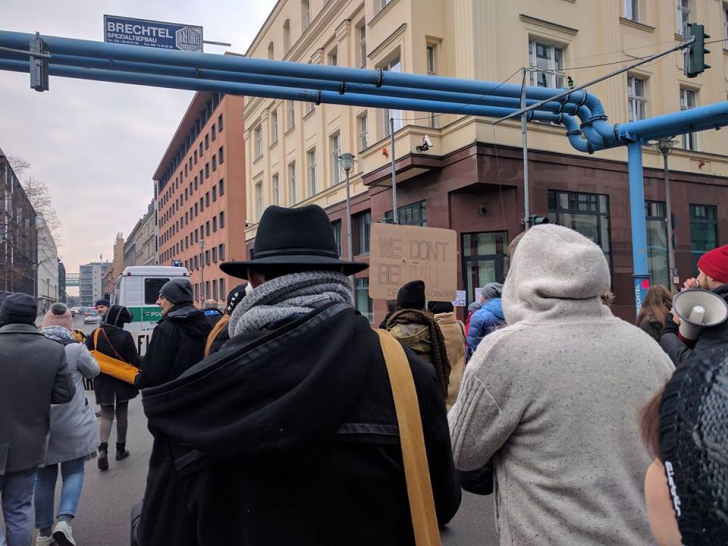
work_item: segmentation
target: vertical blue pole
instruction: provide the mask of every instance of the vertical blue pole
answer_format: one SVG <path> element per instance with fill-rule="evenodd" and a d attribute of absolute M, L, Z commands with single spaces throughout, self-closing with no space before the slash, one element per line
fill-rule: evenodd
<path fill-rule="evenodd" d="M 634 291 L 636 311 L 638 314 L 650 285 L 650 277 L 648 267 L 648 260 L 644 192 L 643 169 L 641 143 L 632 141 L 628 146 L 628 173 L 632 238 Z"/>

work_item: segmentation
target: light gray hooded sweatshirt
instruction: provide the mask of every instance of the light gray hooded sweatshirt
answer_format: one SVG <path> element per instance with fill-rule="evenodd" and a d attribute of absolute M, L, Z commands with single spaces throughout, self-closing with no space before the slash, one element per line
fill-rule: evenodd
<path fill-rule="evenodd" d="M 485 337 L 467 367 L 458 399 L 449 414 L 455 464 L 461 470 L 478 469 L 494 456 L 496 475 L 496 510 L 502 545 L 642 546 L 653 543 L 646 512 L 643 490 L 644 477 L 651 460 L 640 440 L 637 415 L 650 396 L 667 382 L 674 369 L 670 359 L 649 336 L 636 327 L 613 316 L 599 298 L 610 286 L 609 268 L 601 248 L 571 229 L 553 225 L 534 226 L 519 243 L 503 290 L 503 308 L 508 326 Z"/>

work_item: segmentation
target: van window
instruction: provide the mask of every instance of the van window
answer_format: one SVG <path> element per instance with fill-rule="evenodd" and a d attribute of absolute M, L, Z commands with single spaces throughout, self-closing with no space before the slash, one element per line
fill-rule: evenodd
<path fill-rule="evenodd" d="M 159 296 L 159 292 L 161 288 L 164 284 L 170 280 L 169 278 L 145 278 L 144 297 L 144 303 L 147 305 L 151 305 L 155 304 Z"/>

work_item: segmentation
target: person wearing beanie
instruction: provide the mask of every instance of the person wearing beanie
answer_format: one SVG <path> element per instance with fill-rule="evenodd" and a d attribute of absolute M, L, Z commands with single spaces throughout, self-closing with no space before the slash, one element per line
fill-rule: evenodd
<path fill-rule="evenodd" d="M 397 297 L 397 309 L 387 321 L 386 328 L 389 333 L 404 345 L 414 351 L 416 355 L 434 366 L 445 398 L 447 398 L 451 368 L 444 336 L 435 318 L 425 309 L 426 303 L 426 290 L 425 283 L 421 280 L 415 280 L 407 283 L 400 288 Z"/>
<path fill-rule="evenodd" d="M 481 290 L 481 298 L 484 304 L 473 315 L 470 320 L 469 327 L 467 331 L 467 344 L 471 353 L 475 351 L 484 337 L 505 323 L 505 318 L 503 313 L 501 296 L 503 287 L 500 283 L 487 283 Z"/>
<path fill-rule="evenodd" d="M 227 303 L 225 309 L 225 313 L 213 327 L 207 339 L 204 355 L 206 357 L 219 351 L 230 338 L 229 333 L 229 323 L 230 317 L 237 306 L 252 290 L 250 283 L 242 283 L 231 290 L 227 296 Z"/>
<path fill-rule="evenodd" d="M 77 512 L 83 486 L 85 462 L 94 456 L 99 442 L 98 423 L 85 395 L 84 380 L 96 377 L 101 369 L 84 344 L 77 342 L 72 331 L 72 317 L 64 303 L 54 303 L 44 317 L 41 331 L 44 336 L 64 346 L 69 370 L 73 378 L 76 393 L 70 403 L 51 406 L 51 424 L 45 459 L 38 471 L 35 487 L 34 499 L 36 527 L 40 531 L 35 546 L 49 546 L 55 544 L 74 544 L 71 523 Z M 53 511 L 59 467 L 63 483 L 57 513 Z"/>
<path fill-rule="evenodd" d="M 51 404 L 65 404 L 73 400 L 76 390 L 67 362 L 63 345 L 44 336 L 35 328 L 36 303 L 34 298 L 26 294 L 12 293 L 6 297 L 0 309 L 0 406 L 0 501 L 3 511 L 5 532 L 0 524 L 0 544 L 30 544 L 32 539 L 31 502 L 37 468 L 44 463 L 48 436 L 51 426 Z"/>
<path fill-rule="evenodd" d="M 713 352 L 728 356 L 728 320 L 715 326 L 703 328 L 695 342 L 686 342 L 679 334 L 679 325 L 680 321 L 675 310 L 665 316 L 665 323 L 660 340 L 660 345 L 668 354 L 676 366 L 681 366 L 689 362 L 696 362 L 704 358 L 712 358 Z M 710 290 L 722 298 L 728 303 L 728 244 L 707 252 L 698 260 L 698 277 L 686 280 L 683 286 L 683 290 L 699 289 Z"/>
<path fill-rule="evenodd" d="M 466 367 L 458 398 L 448 415 L 456 468 L 467 472 L 478 471 L 493 461 L 501 545 L 572 544 L 582 546 L 642 546 L 652 543 L 643 494 L 644 475 L 652 460 L 641 445 L 637 415 L 646 402 L 670 377 L 674 368 L 668 356 L 635 326 L 617 318 L 601 303 L 601 296 L 610 286 L 610 267 L 601 248 L 589 239 L 566 227 L 549 224 L 531 227 L 522 237 L 513 255 L 502 294 L 502 306 L 507 325 L 485 336 Z"/>
<path fill-rule="evenodd" d="M 116 418 L 116 461 L 120 461 L 131 455 L 127 448 L 128 416 L 129 402 L 138 395 L 138 389 L 134 386 L 102 372 L 94 381 L 94 390 L 97 403 L 100 407 L 99 438 L 97 463 L 99 470 L 104 471 L 109 468 L 108 447 L 114 420 Z M 87 337 L 85 343 L 89 350 L 94 350 L 140 368 L 140 359 L 132 333 L 124 329 L 124 325 L 132 322 L 133 318 L 131 313 L 125 306 L 111 304 L 104 316 L 102 324 Z"/>
<path fill-rule="evenodd" d="M 193 305 L 194 299 L 192 286 L 188 278 L 174 278 L 161 287 L 157 303 L 162 310 L 162 318 L 154 329 L 136 381 L 136 386 L 141 389 L 157 386 L 177 378 L 186 370 L 204 358 L 204 352 L 207 339 L 212 329 L 204 313 Z"/>
<path fill-rule="evenodd" d="M 704 546 L 726 544 L 728 533 L 728 462 L 726 455 L 726 439 L 728 435 L 728 359 L 724 358 L 712 361 L 704 359 L 681 366 L 666 385 L 644 408 L 641 419 L 643 437 L 650 453 L 655 459 L 647 472 L 645 480 L 645 495 L 651 528 L 658 545 Z"/>
<path fill-rule="evenodd" d="M 446 409 L 449 411 L 456 401 L 466 362 L 466 337 L 464 324 L 458 320 L 454 312 L 454 308 L 452 302 L 428 302 L 427 307 L 428 311 L 432 313 L 442 333 L 450 366 L 450 371 L 446 404 Z"/>
<path fill-rule="evenodd" d="M 102 321 L 111 304 L 107 298 L 101 298 L 95 302 L 95 306 L 97 311 L 102 318 Z"/>

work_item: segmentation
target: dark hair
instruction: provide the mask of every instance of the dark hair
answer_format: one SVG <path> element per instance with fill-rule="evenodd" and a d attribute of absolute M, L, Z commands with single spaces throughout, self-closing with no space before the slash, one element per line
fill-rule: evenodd
<path fill-rule="evenodd" d="M 392 313 L 396 311 L 396 303 L 397 305 L 396 299 L 394 300 L 387 300 L 386 302 L 386 306 L 389 313 Z"/>
<path fill-rule="evenodd" d="M 659 444 L 659 421 L 660 407 L 664 391 L 664 386 L 649 399 L 640 411 L 639 418 L 642 440 L 650 455 L 662 461 Z"/>
<path fill-rule="evenodd" d="M 637 327 L 645 320 L 653 320 L 657 321 L 664 326 L 666 316 L 672 308 L 672 301 L 673 297 L 667 288 L 659 284 L 657 284 L 650 287 L 646 295 L 636 322 Z"/>

